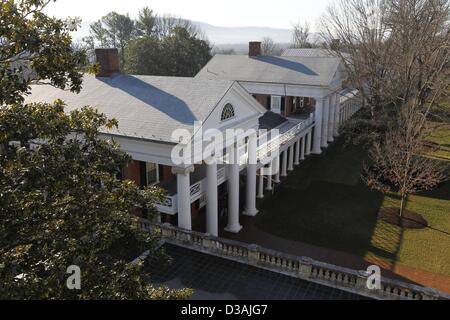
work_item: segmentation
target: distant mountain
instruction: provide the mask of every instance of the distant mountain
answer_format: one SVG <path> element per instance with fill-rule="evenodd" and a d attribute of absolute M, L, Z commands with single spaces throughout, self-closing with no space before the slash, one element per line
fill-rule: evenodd
<path fill-rule="evenodd" d="M 193 21 L 206 35 L 212 44 L 219 46 L 219 45 L 230 44 L 246 44 L 250 41 L 255 40 L 260 40 L 264 37 L 270 37 L 277 43 L 289 43 L 292 39 L 292 31 L 288 29 L 280 29 L 265 27 L 220 27 L 201 22 Z"/>
<path fill-rule="evenodd" d="M 223 27 L 215 26 L 202 22 L 193 21 L 193 23 L 199 27 L 204 33 L 213 45 L 220 47 L 223 45 L 227 45 L 232 44 L 234 48 L 238 48 L 242 45 L 246 44 L 250 41 L 255 40 L 260 40 L 264 37 L 270 37 L 277 43 L 289 43 L 292 39 L 292 32 L 288 29 L 280 29 L 265 27 Z M 87 21 L 82 23 L 81 28 L 73 34 L 74 40 L 80 40 L 89 34 L 89 25 L 92 23 Z"/>

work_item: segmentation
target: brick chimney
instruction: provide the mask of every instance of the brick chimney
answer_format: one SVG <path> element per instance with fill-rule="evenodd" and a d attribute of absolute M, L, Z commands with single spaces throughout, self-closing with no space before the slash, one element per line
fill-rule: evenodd
<path fill-rule="evenodd" d="M 106 49 L 95 49 L 96 61 L 100 66 L 100 72 L 95 76 L 100 77 L 109 77 L 116 73 L 120 72 L 119 61 L 118 49 L 114 48 L 108 48 Z"/>
<path fill-rule="evenodd" d="M 257 41 L 251 41 L 253 42 L 249 42 L 249 57 L 256 57 L 261 55 L 262 53 L 261 46 L 261 42 Z"/>

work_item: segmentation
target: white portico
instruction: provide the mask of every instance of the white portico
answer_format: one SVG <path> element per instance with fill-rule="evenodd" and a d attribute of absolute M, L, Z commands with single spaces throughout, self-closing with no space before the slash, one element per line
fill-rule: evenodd
<path fill-rule="evenodd" d="M 215 236 L 219 234 L 219 222 L 222 216 L 226 221 L 225 231 L 237 233 L 242 227 L 239 220 L 240 214 L 254 216 L 258 214 L 257 199 L 262 199 L 311 153 L 320 154 L 323 148 L 337 136 L 339 125 L 360 108 L 353 98 L 340 96 L 343 77 L 339 63 L 326 57 L 321 61 L 311 60 L 307 61 L 277 57 L 259 57 L 235 56 L 227 63 L 228 57 L 216 56 L 196 78 L 159 77 L 124 75 L 113 69 L 109 76 L 101 77 L 85 76 L 83 88 L 79 95 L 47 86 L 35 86 L 25 102 L 64 100 L 69 111 L 87 105 L 93 106 L 108 117 L 118 119 L 119 125 L 118 129 L 104 131 L 103 136 L 116 142 L 134 160 L 121 171 L 121 177 L 133 181 L 141 187 L 156 185 L 168 191 L 165 199 L 157 205 L 162 221 L 171 223 L 183 229 L 191 230 L 196 228 L 196 222 L 205 216 L 205 227 L 201 230 Z M 198 134 L 203 138 L 199 149 L 194 142 L 189 154 L 173 152 L 174 148 L 189 145 Z M 240 134 L 220 139 L 228 129 L 238 129 Z M 174 133 L 178 130 L 183 131 L 188 139 L 182 139 Z M 250 78 L 245 79 L 238 69 L 246 70 Z M 107 58 L 117 58 L 116 53 L 110 52 Z M 205 149 L 209 146 L 213 151 L 205 155 Z M 268 134 L 262 134 L 260 129 L 267 130 Z M 280 134 L 276 136 L 269 134 L 276 131 Z M 216 67 L 223 63 L 223 70 Z M 105 65 L 115 65 L 106 61 Z M 211 71 L 216 75 L 211 78 Z"/>
<path fill-rule="evenodd" d="M 338 133 L 340 95 L 343 90 L 343 83 L 346 79 L 346 72 L 340 59 L 329 55 L 320 54 L 315 55 L 311 53 L 307 56 L 261 56 L 261 44 L 257 42 L 250 42 L 249 55 L 216 55 L 199 73 L 195 78 L 204 79 L 221 79 L 236 80 L 268 110 L 281 115 L 289 119 L 301 119 L 309 116 L 310 112 L 314 112 L 314 127 L 312 143 L 312 152 L 318 154 L 322 153 L 322 148 L 326 148 Z"/>

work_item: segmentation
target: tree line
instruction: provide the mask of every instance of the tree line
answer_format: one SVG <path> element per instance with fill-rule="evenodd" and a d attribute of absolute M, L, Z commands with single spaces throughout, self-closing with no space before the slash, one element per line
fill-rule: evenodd
<path fill-rule="evenodd" d="M 211 59 L 211 45 L 201 30 L 190 21 L 169 15 L 158 16 L 149 7 L 145 7 L 140 10 L 136 19 L 132 19 L 128 14 L 120 14 L 116 12 L 109 13 L 90 25 L 90 35 L 82 39 L 85 48 L 92 52 L 95 47 L 111 48 L 119 48 L 120 58 L 120 64 L 123 71 L 131 74 L 144 75 L 187 76 L 193 76 Z"/>

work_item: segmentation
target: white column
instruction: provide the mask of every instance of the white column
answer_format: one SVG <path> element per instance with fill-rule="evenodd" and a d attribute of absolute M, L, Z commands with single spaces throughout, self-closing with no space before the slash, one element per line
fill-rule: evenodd
<path fill-rule="evenodd" d="M 268 168 L 267 169 L 267 181 L 266 190 L 270 191 L 273 190 L 272 183 L 273 176 L 272 171 L 272 169 L 273 163 L 270 163 Z"/>
<path fill-rule="evenodd" d="M 258 181 L 258 194 L 257 198 L 262 199 L 264 198 L 264 179 L 263 168 L 261 168 L 260 171 L 260 173 Z"/>
<path fill-rule="evenodd" d="M 207 226 L 207 233 L 217 237 L 218 235 L 218 194 L 217 187 L 218 183 L 217 178 L 217 164 L 215 161 L 211 161 L 210 164 L 207 164 L 207 185 L 206 196 Z"/>
<path fill-rule="evenodd" d="M 256 208 L 256 181 L 257 159 L 257 140 L 256 133 L 248 137 L 248 163 L 247 168 L 246 191 L 246 208 L 244 212 L 245 215 L 254 216 L 258 215 L 258 211 Z"/>
<path fill-rule="evenodd" d="M 231 163 L 227 165 L 228 173 L 228 224 L 224 231 L 233 233 L 237 233 L 243 228 L 239 223 L 239 164 L 238 160 L 237 143 L 230 149 L 230 161 Z"/>
<path fill-rule="evenodd" d="M 287 151 L 286 149 L 283 153 L 282 165 L 281 174 L 282 177 L 286 177 L 287 175 Z"/>
<path fill-rule="evenodd" d="M 289 148 L 289 162 L 288 171 L 293 171 L 294 169 L 294 145 L 291 145 Z"/>
<path fill-rule="evenodd" d="M 334 134 L 335 116 L 335 94 L 331 94 L 329 98 L 330 104 L 329 111 L 330 109 L 329 116 L 328 135 L 328 142 L 332 142 L 334 141 L 333 132 Z"/>
<path fill-rule="evenodd" d="M 333 134 L 336 138 L 339 134 L 339 130 L 340 116 L 340 96 L 339 94 L 335 94 L 335 119 L 334 130 Z"/>
<path fill-rule="evenodd" d="M 301 140 L 301 148 L 300 152 L 301 150 L 300 160 L 303 161 L 305 160 L 305 149 L 306 145 L 305 140 L 306 142 L 306 136 L 304 136 Z M 309 135 L 308 133 L 307 135 Z"/>
<path fill-rule="evenodd" d="M 297 140 L 297 141 L 295 145 L 295 158 L 294 163 L 297 167 L 300 163 L 300 140 L 302 139 Z"/>
<path fill-rule="evenodd" d="M 178 227 L 182 229 L 188 230 L 192 230 L 191 211 L 190 180 L 190 173 L 194 171 L 194 167 L 185 168 L 181 168 L 173 167 L 172 171 L 177 177 L 177 192 L 178 214 Z"/>
<path fill-rule="evenodd" d="M 307 134 L 306 147 L 306 154 L 308 157 L 311 153 L 312 139 L 312 131 L 311 131 Z"/>
<path fill-rule="evenodd" d="M 279 183 L 281 182 L 280 177 L 280 154 L 278 154 L 278 155 L 274 160 L 275 179 L 274 181 L 275 183 Z"/>
<path fill-rule="evenodd" d="M 321 151 L 322 133 L 323 103 L 323 99 L 321 98 L 316 98 L 315 117 L 314 138 L 313 153 L 317 154 L 321 154 L 322 150 Z"/>
<path fill-rule="evenodd" d="M 324 148 L 328 147 L 328 142 L 327 144 L 328 136 L 329 114 L 329 97 L 325 97 L 323 101 L 324 101 L 323 106 L 323 117 L 322 128 L 321 143 L 321 147 Z"/>

